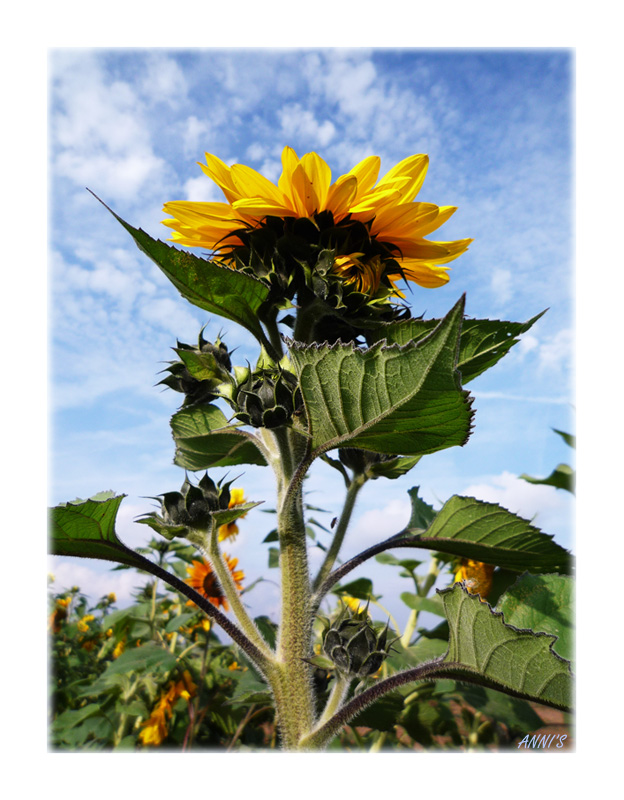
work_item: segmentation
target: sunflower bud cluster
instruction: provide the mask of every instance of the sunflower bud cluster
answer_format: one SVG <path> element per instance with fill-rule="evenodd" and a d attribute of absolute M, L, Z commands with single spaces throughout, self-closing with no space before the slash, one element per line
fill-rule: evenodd
<path fill-rule="evenodd" d="M 377 672 L 388 655 L 392 642 L 388 642 L 388 624 L 378 633 L 371 620 L 366 608 L 353 612 L 346 606 L 332 624 L 324 619 L 323 651 L 341 673 L 354 677 L 365 678 Z"/>
<path fill-rule="evenodd" d="M 221 395 L 216 388 L 221 384 L 231 380 L 230 374 L 232 367 L 229 353 L 227 347 L 218 337 L 215 343 L 204 339 L 202 328 L 196 346 L 178 342 L 174 350 L 180 357 L 180 361 L 170 362 L 170 366 L 165 371 L 169 373 L 160 383 L 186 395 L 183 405 L 188 406 L 203 403 L 209 403 Z"/>
<path fill-rule="evenodd" d="M 238 410 L 235 416 L 243 422 L 257 428 L 276 428 L 290 423 L 294 413 L 302 408 L 302 399 L 296 376 L 279 366 L 271 369 L 262 368 L 254 372 L 249 371 L 244 380 L 238 385 L 235 400 Z"/>
<path fill-rule="evenodd" d="M 169 540 L 179 536 L 193 540 L 193 531 L 205 531 L 210 529 L 214 512 L 227 510 L 230 502 L 230 484 L 215 484 L 206 473 L 197 486 L 193 486 L 186 478 L 180 491 L 168 492 L 152 499 L 160 500 L 161 506 L 160 513 L 152 512 L 143 515 L 139 522 L 146 524 Z"/>

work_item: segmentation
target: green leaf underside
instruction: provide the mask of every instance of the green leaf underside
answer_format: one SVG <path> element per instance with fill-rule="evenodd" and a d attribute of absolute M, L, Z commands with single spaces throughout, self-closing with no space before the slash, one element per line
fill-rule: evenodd
<path fill-rule="evenodd" d="M 226 417 L 218 407 L 213 405 L 202 405 L 182 409 L 173 416 L 170 422 L 176 447 L 174 463 L 186 469 L 196 471 L 213 467 L 223 467 L 243 464 L 266 465 L 266 460 L 249 435 L 228 425 Z"/>
<path fill-rule="evenodd" d="M 429 336 L 418 343 L 387 347 L 379 343 L 366 350 L 358 349 L 352 344 L 316 345 L 308 346 L 294 343 L 290 351 L 290 358 L 299 376 L 302 395 L 308 416 L 314 457 L 334 448 L 346 445 L 389 454 L 420 455 L 467 442 L 470 431 L 472 414 L 469 394 L 461 389 L 455 366 L 458 340 L 464 302 L 462 298 Z"/>
<path fill-rule="evenodd" d="M 440 591 L 449 625 L 450 634 L 448 651 L 440 665 L 461 677 L 462 673 L 471 678 L 482 676 L 485 685 L 565 709 L 570 709 L 572 694 L 572 675 L 569 662 L 556 655 L 551 648 L 556 637 L 547 634 L 518 629 L 506 623 L 502 614 L 495 612 L 476 595 L 472 595 L 460 584 L 455 584 L 452 588 Z"/>
<path fill-rule="evenodd" d="M 552 486 L 558 489 L 564 489 L 574 494 L 575 488 L 575 472 L 568 464 L 559 464 L 547 478 L 540 479 L 524 474 L 518 476 L 523 480 L 536 485 L 541 485 Z"/>
<path fill-rule="evenodd" d="M 499 600 L 496 610 L 503 613 L 507 623 L 519 628 L 528 628 L 532 630 L 552 634 L 558 637 L 552 648 L 562 657 L 572 661 L 574 648 L 574 630 L 573 619 L 574 593 L 573 578 L 562 575 L 537 575 L 525 574 L 516 581 Z"/>
<path fill-rule="evenodd" d="M 545 310 L 525 323 L 490 320 L 465 319 L 462 324 L 457 367 L 462 377 L 462 383 L 466 384 L 494 365 L 519 341 L 518 337 L 529 330 L 533 325 L 545 312 Z M 372 333 L 372 341 L 386 341 L 388 345 L 395 344 L 404 345 L 411 341 L 421 339 L 426 336 L 439 324 L 439 320 L 409 319 L 396 322 L 385 323 Z"/>
<path fill-rule="evenodd" d="M 141 568 L 143 564 L 140 558 L 120 541 L 115 532 L 115 520 L 119 506 L 125 495 L 120 495 L 103 500 L 90 499 L 56 507 L 50 510 L 50 546 L 52 555 L 95 558 L 117 562 Z"/>
<path fill-rule="evenodd" d="M 258 338 L 265 338 L 258 317 L 259 309 L 269 296 L 269 287 L 251 275 L 219 265 L 154 239 L 141 229 L 134 228 L 103 204 L 132 236 L 140 250 L 156 263 L 185 299 L 196 306 L 230 320 L 245 328 Z"/>
<path fill-rule="evenodd" d="M 571 566 L 571 556 L 566 550 L 553 541 L 553 537 L 542 532 L 527 521 L 496 504 L 483 502 L 471 497 L 453 496 L 448 500 L 425 532 L 414 537 L 421 546 L 458 556 L 472 559 L 515 571 L 568 572 Z"/>

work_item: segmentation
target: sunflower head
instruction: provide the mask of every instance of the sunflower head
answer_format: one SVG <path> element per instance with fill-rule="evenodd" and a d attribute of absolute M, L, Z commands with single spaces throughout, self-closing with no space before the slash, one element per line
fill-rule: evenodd
<path fill-rule="evenodd" d="M 299 157 L 291 147 L 285 147 L 282 154 L 282 173 L 276 185 L 251 168 L 237 163 L 230 167 L 214 155 L 206 153 L 206 164 L 199 164 L 205 174 L 222 189 L 225 202 L 168 202 L 163 209 L 172 217 L 163 221 L 173 231 L 172 241 L 185 246 L 206 248 L 224 265 L 253 274 L 271 286 L 270 302 L 283 309 L 296 297 L 299 308 L 315 302 L 325 305 L 326 313 L 348 322 L 373 316 L 393 317 L 396 301 L 404 295 L 397 283 L 407 280 L 429 289 L 448 283 L 448 264 L 464 252 L 472 240 L 434 241 L 424 238 L 441 226 L 456 211 L 455 207 L 415 201 L 425 178 L 430 159 L 422 153 L 403 159 L 379 180 L 380 157 L 369 156 L 332 182 L 331 168 L 315 151 Z"/>
<path fill-rule="evenodd" d="M 179 492 L 168 492 L 154 499 L 159 500 L 161 505 L 160 513 L 152 512 L 143 515 L 137 521 L 147 525 L 170 540 L 176 537 L 186 538 L 193 542 L 203 543 L 206 532 L 211 530 L 213 524 L 224 524 L 244 515 L 248 509 L 246 506 L 241 510 L 230 505 L 230 483 L 214 483 L 206 473 L 197 486 L 192 485 L 186 478 Z"/>
<path fill-rule="evenodd" d="M 226 612 L 230 609 L 227 600 L 209 561 L 204 560 L 193 560 L 192 566 L 186 568 L 189 576 L 186 582 L 201 595 L 214 605 L 223 607 Z M 231 574 L 236 589 L 240 591 L 245 576 L 243 570 L 237 570 L 238 559 L 230 557 L 224 553 L 223 558 Z M 194 605 L 190 599 L 186 605 Z"/>

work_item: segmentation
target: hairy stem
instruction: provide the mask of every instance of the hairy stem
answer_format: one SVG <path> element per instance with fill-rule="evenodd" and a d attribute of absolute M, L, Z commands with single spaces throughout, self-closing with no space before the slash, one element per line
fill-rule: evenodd
<path fill-rule="evenodd" d="M 268 659 L 272 658 L 273 654 L 254 623 L 248 614 L 241 600 L 230 571 L 220 550 L 218 542 L 218 525 L 213 522 L 211 531 L 209 535 L 209 543 L 207 549 L 207 554 L 227 599 L 230 604 L 238 622 L 244 633 L 249 639 Z"/>
<path fill-rule="evenodd" d="M 275 697 L 278 718 L 284 749 L 297 750 L 300 739 L 310 731 L 314 718 L 314 701 L 310 667 L 305 661 L 311 654 L 312 616 L 310 606 L 310 581 L 302 497 L 303 476 L 299 468 L 301 453 L 302 438 L 292 430 L 278 429 L 273 435 L 282 458 L 273 462 L 278 486 L 278 530 L 280 549 L 280 566 L 282 586 L 281 616 L 277 654 L 278 667 L 271 682 Z"/>

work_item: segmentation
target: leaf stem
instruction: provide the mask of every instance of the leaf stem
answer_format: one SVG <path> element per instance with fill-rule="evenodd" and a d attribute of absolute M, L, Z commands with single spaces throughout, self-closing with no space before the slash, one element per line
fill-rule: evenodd
<path fill-rule="evenodd" d="M 428 572 L 421 587 L 417 587 L 417 594 L 421 597 L 426 597 L 434 584 L 439 574 L 440 570 L 438 559 L 435 556 L 431 558 Z M 405 629 L 401 637 L 401 645 L 406 648 L 410 646 L 409 645 L 417 624 L 419 613 L 419 609 L 412 609 Z"/>
<path fill-rule="evenodd" d="M 331 572 L 344 540 L 348 526 L 350 522 L 357 497 L 360 491 L 367 479 L 362 475 L 357 475 L 350 482 L 348 486 L 343 507 L 336 529 L 333 539 L 313 584 L 313 590 L 316 591 L 323 583 Z"/>

